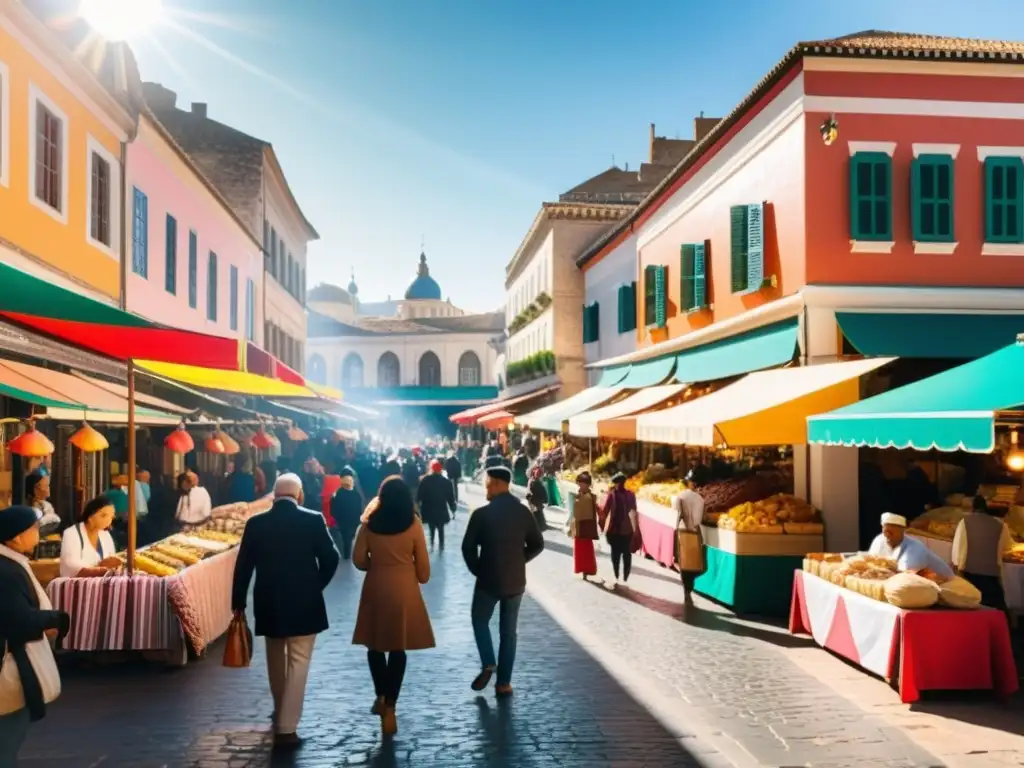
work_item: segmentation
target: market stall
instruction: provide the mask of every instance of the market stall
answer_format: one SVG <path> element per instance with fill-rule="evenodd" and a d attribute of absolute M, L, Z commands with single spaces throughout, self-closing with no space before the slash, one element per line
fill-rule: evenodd
<path fill-rule="evenodd" d="M 804 570 L 795 571 L 789 625 L 791 633 L 809 635 L 821 646 L 894 684 L 905 704 L 917 701 L 925 690 L 992 690 L 1004 698 L 1017 690 L 1018 682 L 1006 618 L 1002 612 L 978 607 L 973 595 L 951 587 L 935 585 L 933 599 L 920 602 L 921 608 L 908 608 L 892 603 L 909 598 L 910 593 L 902 580 L 899 588 L 890 586 L 892 579 L 927 579 L 896 573 L 881 562 L 857 559 L 865 567 L 855 575 L 844 575 L 853 562 L 838 555 L 807 560 Z M 930 588 L 909 580 L 916 594 L 929 594 Z"/>
<path fill-rule="evenodd" d="M 217 508 L 211 521 L 201 529 L 184 534 L 177 534 L 138 550 L 134 556 L 135 573 L 94 578 L 57 578 L 50 582 L 47 592 L 55 609 L 67 611 L 71 616 L 71 629 L 60 645 L 62 649 L 76 651 L 141 651 L 162 653 L 175 664 L 186 664 L 189 652 L 197 656 L 226 631 L 231 618 L 231 588 L 238 543 L 247 518 L 269 509 L 272 500 L 268 497 L 251 504 L 235 504 Z"/>

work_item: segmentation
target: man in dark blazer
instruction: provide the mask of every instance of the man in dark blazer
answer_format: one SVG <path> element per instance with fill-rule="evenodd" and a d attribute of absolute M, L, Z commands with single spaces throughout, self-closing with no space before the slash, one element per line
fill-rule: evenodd
<path fill-rule="evenodd" d="M 232 608 L 237 613 L 245 611 L 250 583 L 255 572 L 253 611 L 255 618 L 255 634 L 266 638 L 268 674 L 274 702 L 275 747 L 294 747 L 302 743 L 296 732 L 302 709 L 309 666 L 316 636 L 329 627 L 323 592 L 338 567 L 339 555 L 322 515 L 302 507 L 302 482 L 296 474 L 287 473 L 278 477 L 274 486 L 275 502 L 270 511 L 249 518 L 239 549 L 233 579 Z"/>
<path fill-rule="evenodd" d="M 495 671 L 497 675 L 495 693 L 501 697 L 512 695 L 511 678 L 516 654 L 518 615 L 526 584 L 526 564 L 543 551 L 544 540 L 532 512 L 510 493 L 511 473 L 507 467 L 497 466 L 486 469 L 486 488 L 488 504 L 475 510 L 470 517 L 464 536 L 462 548 L 466 564 L 476 581 L 471 610 L 472 624 L 483 670 L 472 682 L 473 690 L 480 691 L 486 687 Z M 500 607 L 499 618 L 499 650 L 496 659 L 489 625 L 496 607 Z"/>

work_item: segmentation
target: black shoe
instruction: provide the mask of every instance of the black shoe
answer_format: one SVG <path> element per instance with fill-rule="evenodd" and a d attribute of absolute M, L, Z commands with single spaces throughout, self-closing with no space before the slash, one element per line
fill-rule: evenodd
<path fill-rule="evenodd" d="M 481 691 L 485 689 L 489 683 L 495 671 L 495 667 L 484 667 L 479 674 L 473 681 L 471 685 L 472 690 L 477 691 Z"/>
<path fill-rule="evenodd" d="M 275 734 L 273 746 L 274 750 L 290 750 L 299 748 L 303 741 L 295 732 L 284 734 Z"/>

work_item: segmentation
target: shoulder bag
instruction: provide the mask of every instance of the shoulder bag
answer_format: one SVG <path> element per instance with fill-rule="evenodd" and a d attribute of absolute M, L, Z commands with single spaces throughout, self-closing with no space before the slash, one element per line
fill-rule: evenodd
<path fill-rule="evenodd" d="M 245 668 L 250 666 L 252 657 L 253 636 L 248 626 L 245 614 L 240 612 L 234 615 L 228 629 L 222 662 L 223 666 L 231 668 Z"/>

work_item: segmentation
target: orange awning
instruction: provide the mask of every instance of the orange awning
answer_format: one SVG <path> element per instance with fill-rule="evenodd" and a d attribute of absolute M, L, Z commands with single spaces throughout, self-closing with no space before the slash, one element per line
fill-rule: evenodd
<path fill-rule="evenodd" d="M 496 400 L 489 403 L 459 412 L 450 417 L 450 421 L 461 426 L 468 426 L 478 423 L 483 417 L 500 410 L 507 410 L 508 408 L 549 393 L 559 388 L 560 384 L 554 384 L 522 395 L 502 400 Z"/>
<path fill-rule="evenodd" d="M 500 410 L 489 414 L 479 419 L 477 423 L 489 430 L 497 430 L 502 428 L 513 422 L 515 418 L 514 414 L 504 410 Z"/>

